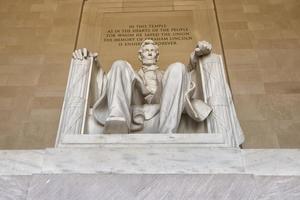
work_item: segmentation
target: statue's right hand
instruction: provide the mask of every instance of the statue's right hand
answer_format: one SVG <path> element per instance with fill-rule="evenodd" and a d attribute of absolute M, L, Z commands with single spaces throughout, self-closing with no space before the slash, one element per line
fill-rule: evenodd
<path fill-rule="evenodd" d="M 92 57 L 97 58 L 98 54 L 99 53 L 94 53 L 90 52 L 85 48 L 81 48 L 83 49 L 78 49 L 73 52 L 72 55 L 73 59 L 77 59 L 81 60 L 89 58 L 87 57 Z"/>

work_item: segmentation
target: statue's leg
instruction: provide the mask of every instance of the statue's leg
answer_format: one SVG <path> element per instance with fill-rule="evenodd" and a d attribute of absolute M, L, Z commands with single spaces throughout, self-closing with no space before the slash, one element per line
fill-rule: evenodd
<path fill-rule="evenodd" d="M 131 122 L 131 114 L 130 109 L 132 93 L 133 89 L 133 85 L 135 78 L 135 73 L 130 64 L 125 61 L 119 60 L 114 62 L 108 74 L 107 79 L 107 90 L 108 110 L 109 114 L 107 119 L 105 125 L 104 133 L 128 133 Z"/>
<path fill-rule="evenodd" d="M 163 90 L 161 98 L 160 120 L 159 121 L 159 133 L 176 133 L 181 117 L 181 115 L 184 109 L 184 95 L 187 90 L 190 83 L 190 78 L 186 68 L 182 63 L 175 63 L 170 65 L 164 75 L 162 82 L 163 86 Z"/>

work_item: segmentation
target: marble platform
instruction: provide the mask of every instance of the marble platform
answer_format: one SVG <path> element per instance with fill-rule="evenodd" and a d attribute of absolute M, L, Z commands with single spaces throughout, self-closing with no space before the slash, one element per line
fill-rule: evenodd
<path fill-rule="evenodd" d="M 210 200 L 220 199 L 233 200 L 239 199 L 256 200 L 283 200 L 291 200 L 300 199 L 300 149 L 253 149 L 201 148 L 196 146 L 148 145 L 140 145 L 132 146 L 85 148 L 62 148 L 38 150 L 30 150 L 0 151 L 0 200 L 53 200 L 91 200 L 120 199 L 124 200 L 145 199 L 153 200 L 162 199 L 183 200 L 197 199 Z"/>
<path fill-rule="evenodd" d="M 251 149 L 205 148 L 200 148 L 196 146 L 182 146 L 140 145 L 137 146 L 103 147 L 91 148 L 62 148 L 38 150 L 18 150 L 0 151 L 0 175 L 27 175 L 40 174 L 85 173 L 83 174 L 94 173 L 141 174 L 238 174 L 295 176 L 300 176 L 300 149 Z"/>

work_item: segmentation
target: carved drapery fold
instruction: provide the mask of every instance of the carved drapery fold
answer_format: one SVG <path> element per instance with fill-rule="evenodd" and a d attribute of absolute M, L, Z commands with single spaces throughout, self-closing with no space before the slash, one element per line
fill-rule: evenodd
<path fill-rule="evenodd" d="M 81 60 L 77 59 L 72 59 L 71 62 L 68 80 L 62 111 L 60 121 L 58 132 L 58 135 L 61 136 L 68 134 L 84 134 L 84 127 L 85 119 L 88 107 L 88 101 L 91 76 L 92 71 L 93 57 L 89 57 Z"/>
<path fill-rule="evenodd" d="M 233 147 L 237 147 L 244 142 L 244 137 L 238 120 L 236 114 L 231 93 L 226 78 L 224 68 L 221 55 L 214 54 L 210 54 L 210 55 L 203 57 L 199 60 L 199 64 L 202 81 L 203 88 L 204 102 L 211 106 L 213 110 L 211 114 L 207 120 L 208 133 L 222 133 L 224 136 L 225 143 Z"/>

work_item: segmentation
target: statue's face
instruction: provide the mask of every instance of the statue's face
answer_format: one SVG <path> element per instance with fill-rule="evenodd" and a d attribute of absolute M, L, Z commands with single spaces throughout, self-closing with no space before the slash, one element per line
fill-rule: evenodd
<path fill-rule="evenodd" d="M 155 46 L 152 44 L 148 44 L 144 46 L 143 46 L 141 54 L 142 63 L 145 65 L 151 65 L 156 64 L 157 60 L 158 52 L 156 50 Z"/>

